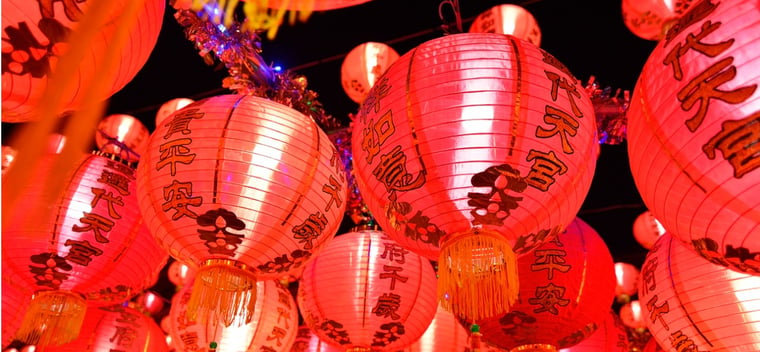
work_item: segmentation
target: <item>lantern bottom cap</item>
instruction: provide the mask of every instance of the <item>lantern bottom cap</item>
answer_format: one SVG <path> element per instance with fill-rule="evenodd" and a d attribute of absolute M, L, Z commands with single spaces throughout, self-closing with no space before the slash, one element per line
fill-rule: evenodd
<path fill-rule="evenodd" d="M 257 297 L 257 279 L 254 273 L 229 260 L 220 260 L 218 261 L 207 261 L 197 272 L 194 279 L 191 296 L 187 306 L 187 318 L 191 321 L 218 323 L 228 327 L 234 324 L 240 326 L 251 323 Z"/>
<path fill-rule="evenodd" d="M 69 291 L 56 290 L 52 291 L 43 291 L 35 294 L 31 301 L 16 335 L 17 339 L 29 345 L 35 345 L 39 348 L 64 344 L 76 339 L 84 322 L 87 305 L 86 301 L 81 295 Z"/>
<path fill-rule="evenodd" d="M 509 352 L 556 352 L 559 350 L 554 345 L 548 344 L 528 344 L 524 345 L 518 346 L 509 350 Z"/>

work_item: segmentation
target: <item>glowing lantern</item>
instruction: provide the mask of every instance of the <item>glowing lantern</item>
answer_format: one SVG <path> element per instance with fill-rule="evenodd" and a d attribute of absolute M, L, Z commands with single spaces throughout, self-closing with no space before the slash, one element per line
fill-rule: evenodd
<path fill-rule="evenodd" d="M 605 242 L 597 232 L 579 218 L 575 218 L 566 231 L 556 237 L 554 241 L 548 242 L 537 248 L 532 253 L 517 259 L 521 277 L 520 298 L 507 314 L 478 321 L 484 340 L 502 348 L 518 350 L 522 348 L 532 351 L 553 351 L 578 344 L 590 335 L 607 318 L 613 299 L 615 284 L 614 263 Z"/>
<path fill-rule="evenodd" d="M 176 287 L 180 288 L 187 284 L 194 275 L 192 271 L 189 266 L 178 261 L 174 260 L 169 265 L 167 273 L 168 278 Z"/>
<path fill-rule="evenodd" d="M 643 212 L 634 220 L 633 229 L 633 235 L 637 242 L 643 247 L 650 250 L 651 248 L 660 236 L 664 235 L 667 231 L 649 210 Z"/>
<path fill-rule="evenodd" d="M 15 337 L 16 332 L 20 326 L 31 299 L 32 292 L 7 279 L 6 275 L 3 275 L 1 295 L 2 293 L 2 346 L 7 346 Z"/>
<path fill-rule="evenodd" d="M 99 122 L 95 135 L 96 144 L 99 150 L 119 157 L 124 160 L 135 162 L 139 160 L 141 154 L 143 154 L 147 146 L 147 140 L 150 134 L 147 128 L 136 118 L 130 115 L 122 114 L 114 114 L 106 117 Z"/>
<path fill-rule="evenodd" d="M 696 254 L 678 240 L 668 234 L 659 239 L 647 256 L 642 267 L 639 291 L 642 313 L 648 329 L 658 343 L 672 351 L 692 350 L 697 351 L 741 351 L 760 350 L 760 277 L 738 272 L 713 264 Z"/>
<path fill-rule="evenodd" d="M 521 6 L 513 4 L 502 4 L 493 7 L 477 16 L 471 25 L 469 31 L 471 33 L 495 33 L 511 35 L 530 42 L 536 46 L 540 46 L 541 40 L 541 30 L 535 18 L 531 13 Z"/>
<path fill-rule="evenodd" d="M 464 351 L 470 347 L 469 342 L 469 332 L 458 320 L 454 315 L 439 306 L 433 319 L 427 329 L 419 339 L 411 345 L 403 350 L 403 352 L 420 352 L 455 351 Z"/>
<path fill-rule="evenodd" d="M 626 302 L 634 295 L 638 293 L 638 285 L 639 271 L 637 267 L 631 264 L 622 262 L 616 262 L 614 265 L 616 281 L 615 295 L 620 303 Z"/>
<path fill-rule="evenodd" d="M 165 119 L 176 111 L 181 109 L 190 104 L 194 102 L 194 100 L 187 98 L 175 98 L 163 103 L 157 111 L 155 118 L 155 125 L 157 126 L 161 124 Z"/>
<path fill-rule="evenodd" d="M 288 289 L 273 280 L 266 280 L 255 283 L 257 292 L 252 322 L 246 323 L 241 320 L 235 321 L 229 326 L 224 326 L 212 321 L 205 324 L 187 317 L 188 304 L 192 293 L 193 285 L 189 284 L 184 286 L 172 299 L 170 314 L 170 335 L 177 345 L 179 351 L 190 351 L 211 350 L 243 352 L 248 351 L 278 351 L 285 352 L 290 350 L 296 338 L 298 326 L 298 313 L 296 303 Z"/>
<path fill-rule="evenodd" d="M 24 122 L 38 119 L 37 111 L 43 92 L 46 88 L 50 73 L 55 70 L 58 58 L 66 53 L 70 45 L 67 41 L 70 32 L 79 30 L 79 21 L 88 10 L 93 0 L 60 3 L 52 1 L 34 2 L 19 0 L 10 0 L 3 4 L 2 22 L 5 29 L 2 36 L 3 44 L 2 52 L 3 68 L 2 122 Z M 104 84 L 106 88 L 98 98 L 104 101 L 131 81 L 147 60 L 156 43 L 163 19 L 165 0 L 146 0 L 135 24 L 130 31 L 124 46 L 114 47 L 113 38 L 117 28 L 117 16 L 122 16 L 128 0 L 110 1 L 110 12 L 102 20 L 103 26 L 97 29 L 99 34 L 87 48 L 88 54 L 84 56 L 78 68 L 77 78 L 69 84 L 62 97 L 64 111 L 78 109 L 85 97 L 81 86 L 94 79 L 107 80 Z M 118 63 L 109 74 L 96 74 L 102 67 L 106 51 L 118 51 Z"/>
<path fill-rule="evenodd" d="M 635 183 L 647 207 L 669 232 L 713 262 L 741 272 L 760 273 L 760 196 L 760 158 L 758 154 L 760 130 L 760 92 L 757 88 L 760 63 L 760 42 L 753 33 L 760 31 L 760 3 L 730 0 L 717 2 L 702 1 L 694 5 L 667 33 L 654 49 L 644 67 L 634 90 L 632 101 L 627 113 L 629 162 Z"/>
<path fill-rule="evenodd" d="M 615 312 L 611 310 L 604 322 L 595 329 L 592 334 L 576 345 L 558 351 L 562 352 L 627 352 L 631 351 L 629 347 L 629 341 L 626 329 Z"/>
<path fill-rule="evenodd" d="M 312 332 L 310 328 L 306 325 L 301 325 L 298 330 L 298 334 L 290 352 L 345 352 L 344 348 L 337 345 L 332 345 L 320 340 L 318 336 Z"/>
<path fill-rule="evenodd" d="M 635 35 L 643 39 L 656 41 L 662 39 L 668 30 L 688 9 L 695 0 L 622 0 L 622 15 L 623 21 L 627 28 Z"/>
<path fill-rule="evenodd" d="M 598 148 L 593 107 L 581 85 L 556 58 L 532 44 L 509 35 L 485 33 L 462 33 L 430 40 L 399 58 L 373 87 L 353 123 L 353 157 L 356 180 L 367 206 L 383 229 L 401 245 L 439 263 L 439 296 L 444 307 L 469 321 L 506 312 L 517 297 L 516 256 L 525 254 L 563 230 L 574 218 L 590 187 Z"/>
<path fill-rule="evenodd" d="M 375 84 L 381 75 L 386 71 L 389 66 L 399 58 L 399 54 L 391 47 L 383 43 L 373 42 L 366 42 L 357 46 L 350 51 L 344 59 L 341 68 L 341 81 L 344 92 L 356 103 L 361 103 L 367 96 L 371 87 Z"/>
<path fill-rule="evenodd" d="M 75 340 L 63 345 L 45 350 L 52 352 L 101 352 L 110 351 L 141 352 L 145 351 L 156 352 L 168 352 L 169 348 L 162 330 L 152 318 L 135 309 L 121 305 L 112 305 L 100 307 L 90 307 L 87 311 L 82 331 Z"/>
<path fill-rule="evenodd" d="M 621 320 L 625 326 L 641 331 L 646 329 L 646 323 L 645 318 L 643 315 L 641 303 L 639 300 L 633 300 L 623 304 L 620 308 L 620 313 L 619 313 Z"/>
<path fill-rule="evenodd" d="M 325 245 L 337 232 L 345 207 L 344 199 L 347 191 L 342 163 L 333 144 L 313 120 L 291 108 L 263 98 L 243 95 L 221 95 L 198 101 L 172 114 L 151 135 L 148 149 L 137 169 L 140 208 L 154 236 L 170 255 L 196 272 L 194 286 L 188 308 L 190 318 L 200 321 L 219 320 L 228 326 L 241 315 L 246 323 L 253 318 L 257 280 L 278 279 L 298 269 Z"/>
<path fill-rule="evenodd" d="M 3 145 L 2 148 L 2 174 L 4 175 L 13 163 L 17 155 L 17 150 L 11 146 Z"/>
<path fill-rule="evenodd" d="M 42 346 L 64 343 L 76 337 L 86 310 L 86 297 L 95 297 L 101 302 L 107 302 L 106 297 L 125 299 L 136 293 L 132 284 L 146 279 L 145 272 L 138 268 L 147 261 L 140 257 L 148 253 L 135 253 L 127 248 L 144 249 L 143 240 L 154 246 L 152 237 L 147 236 L 137 204 L 135 174 L 134 169 L 109 157 L 89 154 L 53 170 L 57 155 L 49 155 L 40 162 L 40 174 L 36 174 L 24 191 L 24 205 L 11 216 L 3 228 L 2 245 L 3 278 L 26 286 L 35 293 L 17 337 L 28 344 Z M 45 186 L 52 174 L 63 185 L 61 194 L 49 194 Z"/>
<path fill-rule="evenodd" d="M 431 264 L 428 260 L 401 247 L 382 232 L 368 229 L 357 229 L 336 237 L 329 244 L 314 260 L 307 264 L 300 281 L 297 297 L 300 310 L 306 324 L 321 340 L 341 347 L 346 351 L 367 351 L 372 350 L 395 351 L 410 345 L 420 337 L 434 318 L 437 306 L 435 290 L 435 273 Z"/>

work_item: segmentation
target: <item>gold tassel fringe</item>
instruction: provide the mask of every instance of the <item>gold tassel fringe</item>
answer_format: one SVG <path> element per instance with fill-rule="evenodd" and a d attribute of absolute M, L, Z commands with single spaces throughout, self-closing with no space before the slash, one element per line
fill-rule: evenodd
<path fill-rule="evenodd" d="M 475 228 L 468 232 L 455 234 L 443 242 L 438 263 L 438 296 L 442 307 L 455 315 L 468 321 L 474 321 L 508 312 L 516 300 L 519 292 L 519 284 L 516 257 L 509 242 L 496 232 Z"/>
<path fill-rule="evenodd" d="M 285 14 L 289 12 L 289 23 L 292 25 L 296 23 L 296 17 L 299 21 L 304 22 L 309 18 L 314 9 L 315 4 L 315 0 L 281 0 L 279 6 L 273 6 L 269 0 L 246 0 L 243 5 L 243 12 L 245 16 L 244 29 L 256 32 L 261 31 L 266 31 L 268 39 L 273 40 L 276 36 L 277 32 L 283 21 Z M 207 7 L 216 8 L 223 10 L 223 14 L 219 13 L 215 14 L 211 21 L 218 24 L 220 23 L 228 27 L 232 24 L 234 12 L 239 3 L 239 0 L 193 0 L 190 8 L 194 11 L 200 11 Z"/>
<path fill-rule="evenodd" d="M 202 323 L 213 322 L 221 323 L 228 327 L 235 323 L 240 326 L 250 323 L 253 317 L 257 295 L 257 280 L 254 274 L 243 265 L 231 260 L 209 260 L 197 272 L 193 284 L 191 296 L 187 306 L 187 318 L 192 321 L 197 321 Z"/>
<path fill-rule="evenodd" d="M 557 347 L 549 344 L 528 344 L 526 345 L 522 345 L 511 349 L 510 352 L 558 352 Z"/>
<path fill-rule="evenodd" d="M 23 321 L 16 334 L 17 339 L 27 344 L 35 345 L 40 349 L 44 346 L 61 345 L 75 340 L 78 336 L 83 323 L 87 307 L 86 300 L 80 295 L 67 291 L 44 291 L 34 295 L 32 299 L 30 305 L 25 314 Z"/>

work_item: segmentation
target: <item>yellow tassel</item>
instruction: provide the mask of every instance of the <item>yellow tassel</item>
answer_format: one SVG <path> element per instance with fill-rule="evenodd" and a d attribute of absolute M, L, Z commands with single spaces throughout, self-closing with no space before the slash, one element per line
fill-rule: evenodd
<path fill-rule="evenodd" d="M 556 352 L 559 350 L 555 346 L 548 344 L 526 344 L 528 345 L 523 345 L 510 349 L 510 352 Z"/>
<path fill-rule="evenodd" d="M 250 323 L 253 317 L 257 295 L 257 280 L 254 274 L 246 268 L 243 264 L 230 260 L 213 259 L 205 262 L 197 272 L 193 284 L 191 296 L 187 306 L 187 320 L 205 323 L 221 323 L 228 327 L 235 323 L 239 326 Z"/>
<path fill-rule="evenodd" d="M 38 349 L 46 346 L 59 345 L 70 342 L 76 339 L 83 324 L 87 306 L 85 299 L 80 295 L 67 291 L 44 291 L 34 295 L 32 299 L 30 305 L 25 314 L 23 321 L 16 334 L 17 339 L 27 344 L 36 345 Z"/>
<path fill-rule="evenodd" d="M 468 321 L 478 320 L 495 316 L 507 312 L 517 299 L 519 287 L 517 260 L 510 243 L 498 233 L 484 229 L 474 228 L 467 232 L 454 234 L 448 239 L 444 241 L 440 252 L 439 265 L 438 295 L 442 307 L 455 315 Z"/>

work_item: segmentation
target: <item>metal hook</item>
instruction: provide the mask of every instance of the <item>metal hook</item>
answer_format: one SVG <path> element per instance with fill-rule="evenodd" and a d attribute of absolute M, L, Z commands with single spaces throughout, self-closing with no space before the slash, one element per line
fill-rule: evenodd
<path fill-rule="evenodd" d="M 439 12 L 439 17 L 443 23 L 441 27 L 445 34 L 463 33 L 461 15 L 459 7 L 459 0 L 442 0 L 439 4 L 438 10 Z M 455 29 L 456 30 L 452 31 L 450 21 L 447 21 L 444 14 L 444 9 L 446 5 L 449 5 L 454 15 Z"/>

